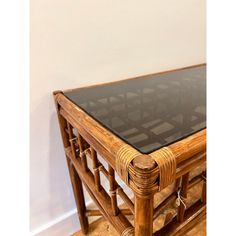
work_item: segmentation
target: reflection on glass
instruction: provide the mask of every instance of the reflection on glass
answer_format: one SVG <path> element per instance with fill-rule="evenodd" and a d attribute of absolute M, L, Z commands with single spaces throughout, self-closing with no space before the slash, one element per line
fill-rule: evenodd
<path fill-rule="evenodd" d="M 192 134 L 206 127 L 206 66 L 198 66 L 196 67 L 169 72 L 157 75 L 145 76 L 134 79 L 104 85 L 78 89 L 64 93 L 68 98 L 82 109 L 123 140 L 143 153 L 149 153 L 162 147 L 168 145 Z"/>

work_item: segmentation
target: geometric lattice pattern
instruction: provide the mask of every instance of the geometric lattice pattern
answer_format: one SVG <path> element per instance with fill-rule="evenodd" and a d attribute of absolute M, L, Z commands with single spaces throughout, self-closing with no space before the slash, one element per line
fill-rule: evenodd
<path fill-rule="evenodd" d="M 123 140 L 141 152 L 146 154 L 184 138 L 206 127 L 206 66 L 199 66 L 193 68 L 161 74 L 137 78 L 99 86 L 94 86 L 66 92 L 63 94 L 82 109 Z"/>

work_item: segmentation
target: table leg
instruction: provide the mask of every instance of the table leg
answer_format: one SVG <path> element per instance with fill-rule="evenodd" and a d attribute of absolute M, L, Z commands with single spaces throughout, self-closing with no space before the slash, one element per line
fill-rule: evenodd
<path fill-rule="evenodd" d="M 153 235 L 153 195 L 148 195 L 150 196 L 135 196 L 135 236 L 149 236 Z"/>
<path fill-rule="evenodd" d="M 71 181 L 72 185 L 78 213 L 82 231 L 85 235 L 88 231 L 88 227 L 89 227 L 87 215 L 86 217 L 86 207 L 84 197 L 83 189 L 81 180 L 70 160 L 68 156 L 67 158 L 67 162 Z M 69 141 L 70 138 L 69 135 L 66 131 L 66 130 L 68 123 L 65 118 L 60 115 L 59 110 L 59 105 L 56 100 L 56 96 L 62 91 L 56 91 L 55 93 L 54 91 L 54 96 L 57 112 L 60 127 L 61 133 L 62 138 L 64 146 L 65 149 L 71 145 Z"/>
<path fill-rule="evenodd" d="M 75 199 L 77 207 L 78 214 L 81 226 L 82 231 L 85 235 L 88 231 L 89 226 L 88 222 L 88 219 L 86 215 L 86 208 L 83 191 L 82 182 L 80 178 L 73 165 L 69 159 L 67 159 L 68 161 L 68 166 L 70 174 L 71 181 L 73 189 Z"/>

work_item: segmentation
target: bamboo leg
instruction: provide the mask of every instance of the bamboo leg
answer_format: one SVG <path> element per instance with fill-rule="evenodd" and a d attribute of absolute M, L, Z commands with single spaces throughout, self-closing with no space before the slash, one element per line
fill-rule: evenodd
<path fill-rule="evenodd" d="M 84 196 L 81 179 L 80 178 L 71 162 L 70 161 L 68 158 L 68 165 L 71 179 L 74 195 L 77 207 L 78 214 L 81 226 L 82 231 L 85 235 L 88 231 L 88 227 L 89 227 L 88 223 L 88 219 L 86 213 L 86 207 L 85 203 Z"/>
<path fill-rule="evenodd" d="M 86 209 L 83 191 L 82 184 L 82 183 L 78 175 L 69 158 L 67 156 L 67 162 L 71 181 L 72 185 L 78 213 L 82 231 L 85 235 L 88 231 L 88 227 L 89 225 L 88 223 L 88 219 L 86 215 Z M 59 113 L 59 107 L 55 98 L 55 100 L 57 111 L 58 118 L 61 132 L 61 134 L 65 150 L 69 145 L 71 145 L 73 149 L 73 143 L 69 143 L 69 139 L 73 137 L 71 137 L 66 133 L 65 128 L 69 128 L 70 135 L 72 135 L 72 132 L 71 127 L 64 117 L 62 117 Z M 53 95 L 56 96 L 56 93 Z"/>
<path fill-rule="evenodd" d="M 153 195 L 145 196 L 144 197 L 135 195 L 135 236 L 151 236 L 153 233 Z"/>

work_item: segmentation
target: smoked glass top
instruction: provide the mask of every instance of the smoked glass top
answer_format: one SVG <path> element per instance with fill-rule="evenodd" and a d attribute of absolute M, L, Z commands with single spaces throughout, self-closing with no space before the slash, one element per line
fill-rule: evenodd
<path fill-rule="evenodd" d="M 104 85 L 96 86 L 65 92 L 65 96 L 108 129 L 127 143 L 139 150 L 141 152 L 146 154 L 175 142 L 201 130 L 206 127 L 206 66 L 197 66 L 190 68 L 184 69 L 153 75 L 140 77 L 133 79 L 121 81 Z"/>

